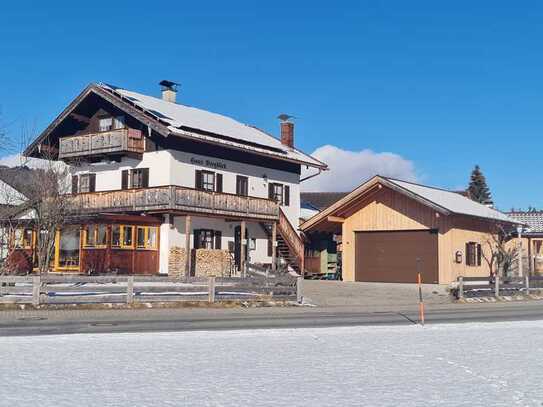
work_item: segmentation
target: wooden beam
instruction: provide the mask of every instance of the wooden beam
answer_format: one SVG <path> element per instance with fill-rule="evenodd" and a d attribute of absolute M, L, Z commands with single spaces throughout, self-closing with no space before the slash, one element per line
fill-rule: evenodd
<path fill-rule="evenodd" d="M 191 273 L 191 250 L 190 246 L 191 224 L 191 216 L 187 215 L 185 219 L 185 234 L 186 238 L 185 243 L 186 262 L 185 263 L 185 275 L 186 277 L 190 277 Z"/>
<path fill-rule="evenodd" d="M 272 247 L 272 270 L 275 272 L 277 268 L 276 250 L 277 240 L 277 226 L 276 222 L 273 222 L 272 225 L 272 237 L 271 235 L 272 243 L 271 241 Z"/>
<path fill-rule="evenodd" d="M 247 221 L 243 220 L 241 221 L 240 240 L 241 240 L 240 245 L 240 273 L 242 277 L 245 277 L 245 269 L 246 251 L 246 247 L 245 243 L 246 235 L 245 230 L 246 232 L 246 222 Z"/>
<path fill-rule="evenodd" d="M 328 222 L 337 223 L 343 223 L 345 220 L 345 218 L 337 216 L 333 216 L 331 215 L 327 217 Z"/>

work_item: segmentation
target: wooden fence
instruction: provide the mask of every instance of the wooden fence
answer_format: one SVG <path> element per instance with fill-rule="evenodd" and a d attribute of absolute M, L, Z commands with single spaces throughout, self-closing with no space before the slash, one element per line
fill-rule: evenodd
<path fill-rule="evenodd" d="M 543 289 L 543 276 L 526 276 L 522 277 L 514 277 L 503 279 L 497 278 L 491 279 L 487 277 L 459 277 L 456 286 L 453 290 L 453 295 L 458 299 L 462 298 L 485 297 L 492 296 L 497 297 L 505 295 L 511 295 L 523 293 L 530 293 L 530 290 L 539 290 Z"/>
<path fill-rule="evenodd" d="M 51 275 L 41 276 L 0 276 L 0 303 L 41 305 L 46 304 L 124 303 L 131 304 L 138 302 L 201 301 L 212 303 L 227 300 L 260 300 L 264 299 L 301 301 L 301 277 L 296 278 L 288 275 L 270 277 L 224 278 L 213 277 L 205 278 L 177 278 L 153 276 L 109 276 Z"/>

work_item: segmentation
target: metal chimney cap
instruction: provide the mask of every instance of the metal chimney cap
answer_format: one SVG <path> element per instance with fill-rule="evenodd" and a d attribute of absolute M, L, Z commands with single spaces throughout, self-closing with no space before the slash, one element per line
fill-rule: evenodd
<path fill-rule="evenodd" d="M 177 91 L 177 86 L 181 85 L 180 84 L 172 81 L 167 80 L 163 80 L 158 84 L 162 86 L 163 90 L 165 89 L 169 89 L 175 91 Z"/>

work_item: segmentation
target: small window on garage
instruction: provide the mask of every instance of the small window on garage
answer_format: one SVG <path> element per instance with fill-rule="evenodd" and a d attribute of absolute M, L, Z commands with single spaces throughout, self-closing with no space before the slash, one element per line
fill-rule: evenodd
<path fill-rule="evenodd" d="M 466 266 L 481 266 L 481 262 L 482 254 L 481 245 L 476 242 L 467 242 L 466 245 Z"/>

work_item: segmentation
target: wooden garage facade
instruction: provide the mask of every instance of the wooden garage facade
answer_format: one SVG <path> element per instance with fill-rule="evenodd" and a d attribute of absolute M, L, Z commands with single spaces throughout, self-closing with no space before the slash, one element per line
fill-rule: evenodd
<path fill-rule="evenodd" d="M 307 234 L 325 231 L 340 236 L 342 255 L 342 276 L 345 281 L 358 281 L 412 283 L 420 270 L 425 283 L 447 284 L 456 280 L 458 276 L 488 276 L 491 268 L 484 259 L 490 258 L 492 238 L 500 226 L 512 227 L 518 223 L 502 213 L 472 201 L 457 193 L 384 177 L 376 176 L 356 189 L 339 201 L 302 224 L 301 229 Z"/>

